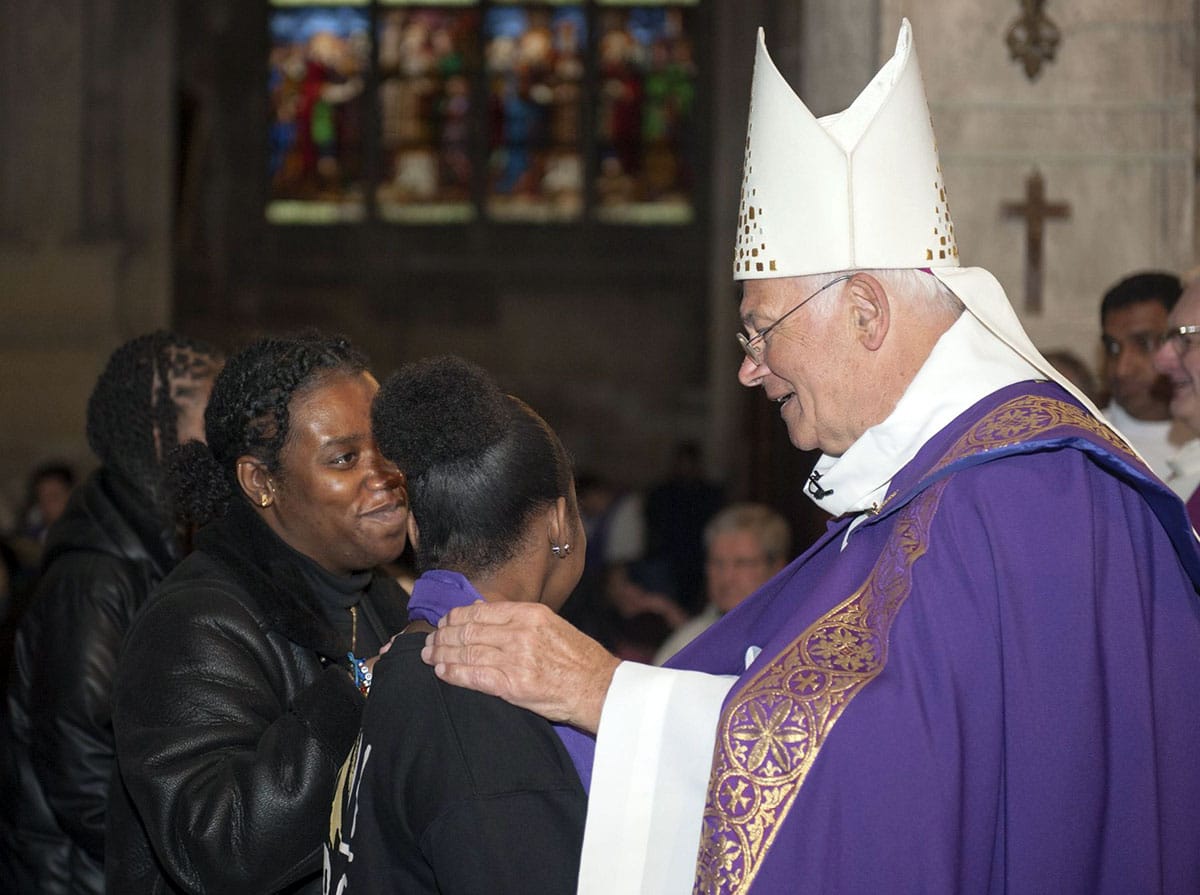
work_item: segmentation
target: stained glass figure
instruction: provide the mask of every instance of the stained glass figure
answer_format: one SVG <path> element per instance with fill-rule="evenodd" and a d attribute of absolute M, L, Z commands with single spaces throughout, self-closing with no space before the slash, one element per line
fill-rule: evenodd
<path fill-rule="evenodd" d="M 684 223 L 693 217 L 694 111 L 696 100 L 696 75 L 691 28 L 691 10 L 681 5 L 629 6 L 621 3 L 619 8 L 601 9 L 596 50 L 598 75 L 597 166 L 594 187 L 598 218 L 605 221 L 627 223 Z"/>
<path fill-rule="evenodd" d="M 581 5 L 561 3 L 553 6 L 541 4 L 493 5 L 486 11 L 483 26 L 485 70 L 488 100 L 488 185 L 486 205 L 489 216 L 496 220 L 559 221 L 578 219 L 583 213 L 584 189 L 581 123 L 587 30 L 585 11 Z"/>
<path fill-rule="evenodd" d="M 364 89 L 371 48 L 368 11 L 360 5 L 298 5 L 273 6 L 269 12 L 270 44 L 268 84 L 270 116 L 268 169 L 270 186 L 266 214 L 270 221 L 288 223 L 328 223 L 362 220 L 365 214 L 363 155 Z"/>
<path fill-rule="evenodd" d="M 470 220 L 476 215 L 472 197 L 473 170 L 471 148 L 473 125 L 472 81 L 477 71 L 479 13 L 469 5 L 405 4 L 392 0 L 399 8 L 381 9 L 378 28 L 379 107 L 383 169 L 376 195 L 379 213 L 385 220 L 408 222 L 450 222 Z"/>

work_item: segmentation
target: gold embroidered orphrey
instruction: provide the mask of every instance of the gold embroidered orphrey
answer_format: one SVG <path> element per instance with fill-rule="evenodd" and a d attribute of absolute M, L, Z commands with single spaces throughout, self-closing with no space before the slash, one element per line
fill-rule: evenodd
<path fill-rule="evenodd" d="M 859 692 L 881 673 L 886 664 L 891 625 L 911 591 L 913 564 L 927 551 L 929 531 L 949 477 L 930 486 L 900 512 L 882 553 L 861 587 L 810 626 L 737 694 L 722 713 L 705 811 L 695 886 L 695 893 L 740 895 L 749 889 L 834 724 Z M 1020 396 L 991 411 L 958 440 L 931 469 L 929 476 L 964 458 L 1044 436 L 1059 428 L 1081 428 L 1129 456 L 1129 447 L 1110 428 L 1072 404 L 1040 396 Z"/>

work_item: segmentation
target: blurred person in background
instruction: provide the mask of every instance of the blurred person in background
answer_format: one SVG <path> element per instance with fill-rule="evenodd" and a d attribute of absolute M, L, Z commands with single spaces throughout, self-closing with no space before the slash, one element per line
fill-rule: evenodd
<path fill-rule="evenodd" d="M 1171 383 L 1155 368 L 1154 358 L 1168 323 L 1168 317 L 1183 291 L 1180 278 L 1168 272 L 1148 271 L 1128 276 L 1111 287 L 1104 295 L 1101 306 L 1102 343 L 1104 350 L 1104 378 L 1110 403 L 1102 409 L 1108 419 L 1129 441 L 1156 474 L 1166 480 L 1172 476 L 1167 460 L 1196 433 L 1171 418 Z"/>
<path fill-rule="evenodd" d="M 790 526 L 782 516 L 764 504 L 740 503 L 727 507 L 710 520 L 704 531 L 707 604 L 702 612 L 675 630 L 654 656 L 654 664 L 661 665 L 719 619 L 737 606 L 785 566 L 790 559 L 791 539 Z"/>
<path fill-rule="evenodd" d="M 1171 312 L 1153 360 L 1156 370 L 1164 376 L 1171 388 L 1170 410 L 1175 420 L 1193 431 L 1200 432 L 1200 279 L 1192 279 Z M 1185 500 L 1189 518 L 1194 526 L 1200 526 L 1200 439 L 1193 439 L 1182 447 L 1169 461 L 1171 473 L 1166 482 Z"/>
<path fill-rule="evenodd" d="M 77 490 L 51 529 L 45 545 L 42 576 L 16 633 L 0 747 L 0 891 L 18 893 L 95 893 L 104 891 L 104 839 L 107 793 L 114 760 L 111 708 L 113 680 L 123 637 L 152 589 L 183 557 L 164 477 L 163 452 L 184 438 L 203 437 L 202 414 L 222 357 L 215 348 L 173 333 L 157 332 L 129 340 L 111 355 L 88 400 L 86 428 L 88 443 L 101 465 Z M 68 478 L 50 466 L 38 492 L 43 519 L 53 515 Z"/>
<path fill-rule="evenodd" d="M 33 537 L 40 542 L 44 542 L 46 531 L 64 512 L 76 481 L 75 472 L 70 465 L 60 461 L 52 461 L 40 465 L 30 474 L 28 508 L 25 518 L 26 534 Z"/>
<path fill-rule="evenodd" d="M 689 616 L 695 614 L 703 607 L 704 526 L 724 504 L 723 489 L 706 478 L 701 448 L 696 442 L 686 441 L 675 446 L 670 473 L 667 477 L 647 490 L 644 503 L 646 542 L 645 559 L 665 562 L 673 579 L 672 589 L 676 599 Z"/>
<path fill-rule="evenodd" d="M 691 618 L 680 603 L 676 581 L 669 563 L 663 558 L 647 558 L 612 567 L 605 581 L 604 626 L 600 640 L 616 657 L 649 664 L 666 639 Z"/>
<path fill-rule="evenodd" d="M 6 675 L 12 653 L 12 645 L 15 634 L 15 621 L 23 614 L 28 598 L 22 583 L 24 577 L 22 567 L 16 552 L 7 540 L 0 539 L 0 667 Z M 0 718 L 6 717 L 0 712 Z"/>
<path fill-rule="evenodd" d="M 622 574 L 627 565 L 641 558 L 645 551 L 645 525 L 642 508 L 643 496 L 639 491 L 624 489 L 599 473 L 582 471 L 576 477 L 576 491 L 581 520 L 587 534 L 587 546 L 584 569 L 579 583 L 561 610 L 561 615 L 582 631 L 607 644 L 612 643 L 612 620 L 608 598 L 610 579 L 614 574 Z"/>
<path fill-rule="evenodd" d="M 31 594 L 37 582 L 42 563 L 42 555 L 49 528 L 64 512 L 76 481 L 74 469 L 68 464 L 60 461 L 49 461 L 36 466 L 26 479 L 24 500 L 18 512 L 18 523 L 12 527 L 8 545 L 15 551 L 19 565 L 13 584 L 21 593 Z M 12 618 L 14 626 L 18 618 Z"/>

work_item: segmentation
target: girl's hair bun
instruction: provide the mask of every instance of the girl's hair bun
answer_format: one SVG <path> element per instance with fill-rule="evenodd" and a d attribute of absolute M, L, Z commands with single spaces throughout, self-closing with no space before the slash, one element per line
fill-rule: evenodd
<path fill-rule="evenodd" d="M 403 366 L 384 383 L 375 399 L 372 413 L 373 431 L 381 451 L 412 478 L 432 467 L 473 462 L 504 438 L 509 429 L 513 404 L 484 369 L 458 356 L 448 355 L 423 359 Z"/>

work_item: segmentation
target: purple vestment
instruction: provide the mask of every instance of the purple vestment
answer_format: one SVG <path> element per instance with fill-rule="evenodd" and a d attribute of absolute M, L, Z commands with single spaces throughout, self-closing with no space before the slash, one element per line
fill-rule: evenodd
<path fill-rule="evenodd" d="M 669 666 L 741 676 L 724 704 L 717 735 L 695 887 L 701 893 L 1105 893 L 1200 893 L 1200 556 L 1182 505 L 1120 442 L 1055 384 L 1019 383 L 987 397 L 945 428 L 895 477 L 881 511 L 858 525 L 842 547 L 851 518 L 836 519 L 820 541 L 671 661 Z M 746 649 L 753 644 L 763 651 L 743 674 Z"/>
<path fill-rule="evenodd" d="M 465 606 L 484 599 L 466 577 L 456 572 L 444 570 L 430 570 L 419 577 L 414 585 L 408 608 L 410 618 L 421 619 L 436 627 L 442 617 L 455 607 Z M 566 724 L 552 723 L 553 728 L 565 747 L 580 777 L 585 792 L 589 791 L 595 746 L 594 738 Z"/>

